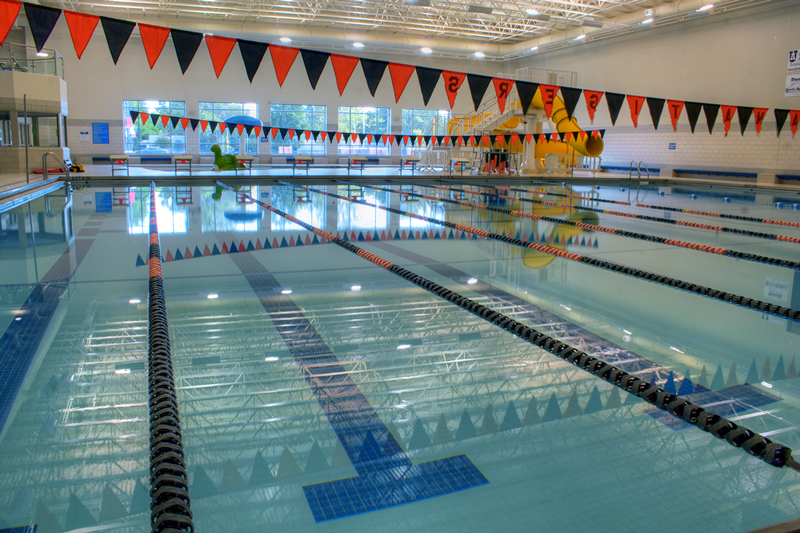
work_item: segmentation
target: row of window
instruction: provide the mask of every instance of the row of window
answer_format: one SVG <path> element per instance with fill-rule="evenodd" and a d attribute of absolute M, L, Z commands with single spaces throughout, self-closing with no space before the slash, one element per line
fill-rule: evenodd
<path fill-rule="evenodd" d="M 186 152 L 186 132 L 180 128 L 165 127 L 148 122 L 144 127 L 139 120 L 135 124 L 130 117 L 130 111 L 185 117 L 185 102 L 171 101 L 125 100 L 123 105 L 125 154 L 173 154 Z M 326 106 L 299 104 L 270 104 L 270 127 L 293 129 L 299 131 L 310 130 L 327 131 Z M 337 131 L 343 132 L 387 135 L 391 134 L 391 108 L 339 106 Z M 421 109 L 402 109 L 402 135 L 446 135 L 450 111 Z M 199 119 L 211 121 L 260 124 L 257 103 L 199 102 Z M 223 154 L 236 153 L 257 154 L 259 140 L 253 135 L 214 131 L 200 133 L 200 154 L 211 154 L 211 145 L 220 145 Z M 270 139 L 270 155 L 326 155 L 330 142 L 321 140 L 307 139 L 299 134 L 292 140 Z M 336 145 L 338 156 L 358 155 L 388 156 L 391 148 L 375 142 L 371 145 L 343 142 Z"/>

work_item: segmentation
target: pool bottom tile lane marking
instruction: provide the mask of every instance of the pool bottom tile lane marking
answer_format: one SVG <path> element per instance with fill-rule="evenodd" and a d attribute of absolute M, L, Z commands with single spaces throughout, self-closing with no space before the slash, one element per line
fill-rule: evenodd
<path fill-rule="evenodd" d="M 244 275 L 297 363 L 357 472 L 357 477 L 304 486 L 304 492 L 316 523 L 388 508 L 471 488 L 489 482 L 464 454 L 419 464 L 412 463 L 341 363 L 290 296 L 276 293 L 280 284 L 260 262 L 250 254 L 230 254 L 231 258 Z"/>
<path fill-rule="evenodd" d="M 218 181 L 217 183 L 242 197 L 256 202 L 267 209 L 326 238 L 341 247 L 466 310 L 536 346 L 542 348 L 576 366 L 717 437 L 776 467 L 788 466 L 800 472 L 800 464 L 793 459 L 792 450 L 732 421 L 708 411 L 685 398 L 668 392 L 604 361 L 523 324 L 499 312 L 495 311 L 371 253 L 255 199 L 244 193 L 236 191 Z"/>

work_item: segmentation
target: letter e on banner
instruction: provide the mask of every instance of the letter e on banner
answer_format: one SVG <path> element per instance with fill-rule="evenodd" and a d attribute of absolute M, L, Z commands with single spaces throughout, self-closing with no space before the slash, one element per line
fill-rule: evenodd
<path fill-rule="evenodd" d="M 552 105 L 557 93 L 559 89 L 559 86 L 546 85 L 540 84 L 539 89 L 542 99 L 543 104 L 547 117 L 550 118 L 552 111 Z"/>

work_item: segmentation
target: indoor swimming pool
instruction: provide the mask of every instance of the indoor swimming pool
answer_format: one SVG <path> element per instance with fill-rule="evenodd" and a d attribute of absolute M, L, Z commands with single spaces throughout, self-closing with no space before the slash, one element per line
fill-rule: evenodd
<path fill-rule="evenodd" d="M 539 531 L 544 532 L 627 531 L 744 532 L 800 517 L 800 471 L 776 467 L 700 429 L 386 269 L 393 264 L 679 396 L 800 453 L 800 313 L 800 231 L 800 194 L 713 186 L 515 182 L 491 186 L 430 179 L 424 182 L 289 184 L 270 181 L 232 191 L 222 186 L 155 187 L 155 203 L 175 382 L 194 527 L 197 532 L 330 531 Z M 148 401 L 148 263 L 151 188 L 74 184 L 0 214 L 0 530 L 36 525 L 35 532 L 150 531 L 150 431 Z M 349 243 L 348 250 L 323 235 Z"/>

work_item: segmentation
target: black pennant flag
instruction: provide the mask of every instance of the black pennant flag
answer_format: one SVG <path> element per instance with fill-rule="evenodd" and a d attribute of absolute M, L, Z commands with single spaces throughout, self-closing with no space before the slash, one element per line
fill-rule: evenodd
<path fill-rule="evenodd" d="M 236 125 L 232 123 L 225 123 L 225 130 L 226 128 L 228 132 L 232 134 L 236 131 Z"/>
<path fill-rule="evenodd" d="M 190 124 L 193 131 L 196 131 L 197 127 L 199 123 L 199 119 L 190 119 Z"/>
<path fill-rule="evenodd" d="M 535 133 L 533 135 L 534 142 L 537 144 L 539 143 L 540 135 L 541 134 Z"/>
<path fill-rule="evenodd" d="M 183 75 L 189 67 L 199 47 L 203 40 L 203 33 L 185 31 L 183 30 L 171 29 L 171 36 L 178 60 Z"/>
<path fill-rule="evenodd" d="M 456 146 L 458 137 L 456 136 L 451 135 L 450 138 L 451 147 L 452 146 Z"/>
<path fill-rule="evenodd" d="M 213 133 L 217 128 L 219 124 L 217 121 L 209 121 L 210 131 Z"/>
<path fill-rule="evenodd" d="M 496 143 L 497 135 L 489 135 L 489 140 L 491 144 L 491 147 L 494 147 L 495 143 Z"/>
<path fill-rule="evenodd" d="M 605 131 L 607 130 L 603 129 L 600 129 L 602 130 L 598 130 L 599 132 L 600 137 L 603 138 L 604 138 Z"/>
<path fill-rule="evenodd" d="M 416 70 L 423 98 L 424 105 L 427 106 L 433 92 L 440 77 L 442 71 L 439 69 L 434 69 L 416 66 Z"/>
<path fill-rule="evenodd" d="M 565 132 L 558 132 L 558 135 L 561 142 L 564 142 L 565 138 Z"/>
<path fill-rule="evenodd" d="M 376 60 L 361 58 L 360 61 L 367 83 L 369 90 L 373 98 L 388 65 L 388 62 Z"/>
<path fill-rule="evenodd" d="M 565 87 L 561 87 L 561 91 L 563 98 L 566 110 L 570 119 L 572 119 L 574 111 L 582 93 L 582 89 L 576 88 Z"/>
<path fill-rule="evenodd" d="M 160 121 L 161 115 L 157 114 L 150 114 L 150 121 L 151 119 L 153 125 L 155 126 L 159 126 L 160 125 Z"/>
<path fill-rule="evenodd" d="M 130 115 L 133 123 L 135 123 L 139 116 L 140 112 L 136 111 L 130 111 Z"/>
<path fill-rule="evenodd" d="M 615 125 L 617 119 L 623 103 L 625 98 L 625 94 L 606 92 L 605 94 L 611 120 L 613 125 Z"/>
<path fill-rule="evenodd" d="M 55 26 L 61 14 L 61 10 L 59 9 L 33 4 L 24 3 L 26 16 L 33 36 L 37 52 L 40 52 Z"/>
<path fill-rule="evenodd" d="M 309 81 L 313 89 L 315 90 L 320 77 L 327 63 L 330 53 L 301 49 L 300 51 Z"/>
<path fill-rule="evenodd" d="M 239 39 L 237 41 L 249 81 L 252 83 L 254 77 L 262 61 L 269 44 Z"/>
<path fill-rule="evenodd" d="M 467 81 L 470 89 L 475 111 L 477 111 L 479 106 L 488 87 L 491 82 L 492 77 L 472 74 L 467 74 Z"/>
<path fill-rule="evenodd" d="M 713 133 L 714 124 L 715 124 L 720 106 L 719 104 L 712 104 L 704 103 L 703 106 L 704 113 L 706 117 L 709 134 Z"/>
<path fill-rule="evenodd" d="M 135 23 L 117 19 L 104 17 L 100 17 L 101 22 L 106 39 L 108 47 L 115 65 L 116 65 L 122 51 L 127 43 L 132 32 L 136 25 Z"/>
<path fill-rule="evenodd" d="M 523 115 L 526 115 L 532 100 L 539 86 L 539 83 L 534 83 L 521 81 L 517 81 L 516 85 L 522 109 Z"/>
<path fill-rule="evenodd" d="M 366 139 L 367 135 L 366 133 L 360 133 L 359 132 L 358 137 L 360 144 L 364 144 L 364 140 Z"/>
<path fill-rule="evenodd" d="M 328 131 L 327 133 L 327 137 L 330 143 L 334 142 L 336 139 L 336 132 L 334 131 Z"/>
<path fill-rule="evenodd" d="M 647 97 L 646 99 L 652 121 L 655 129 L 657 130 L 663 110 L 665 99 Z"/>
<path fill-rule="evenodd" d="M 318 139 L 321 132 L 322 131 L 316 130 L 312 130 L 312 135 L 315 142 L 318 142 L 319 139 Z"/>
<path fill-rule="evenodd" d="M 288 128 L 279 128 L 279 133 L 280 137 L 284 140 L 288 140 L 286 137 L 288 132 Z"/>
<path fill-rule="evenodd" d="M 779 137 L 788 115 L 789 111 L 782 109 L 777 109 L 777 107 L 774 111 L 776 122 L 777 136 Z"/>
<path fill-rule="evenodd" d="M 173 129 L 177 127 L 180 121 L 180 117 L 171 116 L 170 119 Z"/>
<path fill-rule="evenodd" d="M 424 141 L 425 139 L 425 144 L 426 146 L 430 145 L 430 143 L 432 136 L 430 135 L 425 135 L 427 136 L 423 136 Z"/>
<path fill-rule="evenodd" d="M 754 108 L 750 107 L 738 106 L 738 117 L 740 126 L 740 130 L 742 135 L 743 136 L 748 123 L 751 116 Z"/>
<path fill-rule="evenodd" d="M 251 135 L 254 128 L 254 125 L 245 125 L 244 128 L 247 133 L 248 136 Z"/>
<path fill-rule="evenodd" d="M 443 144 L 443 136 L 435 136 L 436 141 L 439 146 L 442 146 Z"/>
<path fill-rule="evenodd" d="M 702 103 L 690 102 L 685 102 L 685 107 L 688 118 L 690 123 L 690 127 L 693 134 L 695 133 L 695 129 L 699 116 L 702 107 Z"/>

